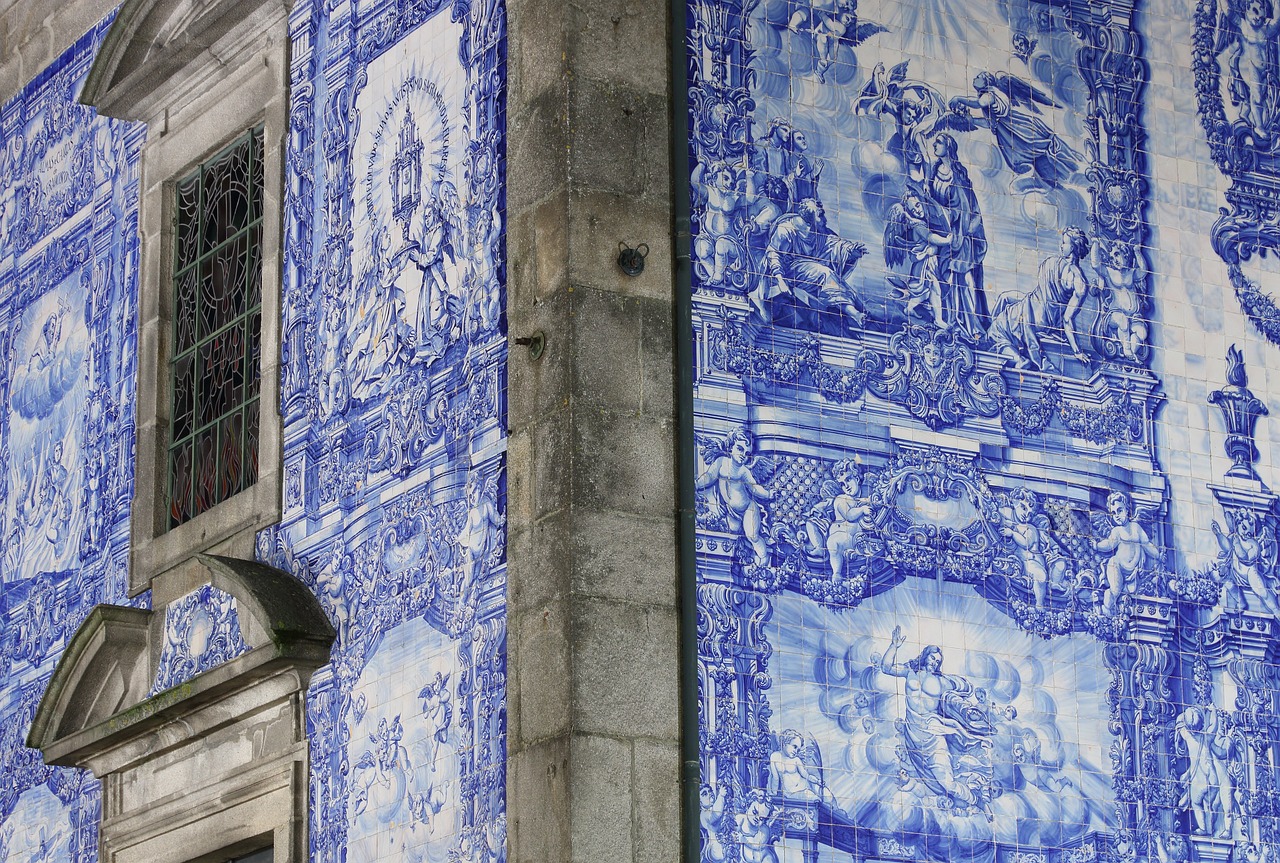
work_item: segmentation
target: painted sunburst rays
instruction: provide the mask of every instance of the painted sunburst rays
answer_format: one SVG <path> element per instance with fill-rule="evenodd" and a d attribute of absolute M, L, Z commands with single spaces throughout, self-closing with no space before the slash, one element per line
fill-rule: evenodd
<path fill-rule="evenodd" d="M 1046 640 L 1024 632 L 966 585 L 911 579 L 840 614 L 799 596 L 778 596 L 767 636 L 777 651 L 770 665 L 775 710 L 770 731 L 796 730 L 818 745 L 825 786 L 849 817 L 878 829 L 927 833 L 942 847 L 962 840 L 1061 845 L 1094 830 L 1111 830 L 1115 816 L 1110 772 L 1107 692 L 1111 679 L 1100 644 L 1084 633 Z M 911 665 L 938 674 L 943 692 L 922 700 L 908 695 L 921 680 L 908 680 Z M 966 714 L 966 732 L 950 736 L 945 725 Z M 901 644 L 894 648 L 894 630 L 900 626 Z"/>

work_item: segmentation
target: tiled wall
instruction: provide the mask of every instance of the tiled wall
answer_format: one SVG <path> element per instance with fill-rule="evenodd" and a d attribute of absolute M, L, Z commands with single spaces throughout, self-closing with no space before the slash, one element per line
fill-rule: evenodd
<path fill-rule="evenodd" d="M 319 861 L 494 859 L 505 841 L 505 336 L 503 332 L 505 15 L 501 2 L 488 0 L 463 6 L 438 3 L 297 3 L 291 12 L 292 84 L 286 187 L 282 405 L 285 441 L 284 523 L 259 537 L 259 555 L 311 584 L 339 631 L 332 662 L 314 677 L 308 702 L 311 749 L 312 859 Z M 417 176 L 413 195 L 394 192 L 397 174 Z"/>
<path fill-rule="evenodd" d="M 318 861 L 499 859 L 505 843 L 505 509 L 504 160 L 505 13 L 501 3 L 304 2 L 291 10 L 291 112 L 286 167 L 283 309 L 284 518 L 258 538 L 259 557 L 296 575 L 314 590 L 338 631 L 332 662 L 315 674 L 308 700 L 312 858 Z M 3 109 L 4 152 L 0 159 L 0 392 L 0 522 L 5 537 L 0 645 L 4 655 L 0 861 L 96 860 L 97 786 L 76 771 L 50 770 L 21 741 L 62 646 L 95 602 L 123 602 L 132 475 L 138 152 L 146 129 L 99 120 L 73 100 L 107 27 L 104 23 Z M 154 694 L 244 652 L 235 599 L 206 586 L 169 604 Z"/>
<path fill-rule="evenodd" d="M 0 861 L 82 861 L 96 859 L 99 788 L 87 773 L 45 766 L 38 753 L 23 746 L 28 726 L 62 649 L 90 609 L 99 602 L 126 603 L 129 505 L 134 481 L 132 461 L 136 347 L 138 157 L 145 129 L 100 118 L 74 101 L 107 26 L 93 29 L 0 110 L 0 440 L 0 776 Z"/>
<path fill-rule="evenodd" d="M 847 860 L 906 861 L 1265 860 L 1277 855 L 1275 617 L 1280 611 L 1274 449 L 1280 433 L 1265 416 L 1280 335 L 1273 299 L 1280 160 L 1278 14 L 1271 4 L 1082 2 L 693 0 L 688 4 L 694 272 L 702 859 L 709 861 Z"/>

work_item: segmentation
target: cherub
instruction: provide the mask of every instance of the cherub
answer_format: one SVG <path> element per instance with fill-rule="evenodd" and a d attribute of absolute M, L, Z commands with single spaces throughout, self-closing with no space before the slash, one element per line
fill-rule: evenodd
<path fill-rule="evenodd" d="M 700 804 L 700 828 L 702 840 L 701 863 L 721 863 L 726 859 L 728 852 L 719 834 L 723 821 L 726 803 L 726 787 L 722 783 L 717 790 L 705 783 L 700 786 L 699 796 Z"/>
<path fill-rule="evenodd" d="M 945 287 L 940 264 L 940 252 L 951 245 L 952 236 L 941 213 L 932 213 L 924 195 L 910 186 L 904 193 L 901 200 L 890 208 L 884 234 L 884 257 L 886 265 L 895 268 L 907 264 L 909 268 L 907 279 L 889 275 L 888 280 L 896 289 L 898 298 L 906 301 L 904 312 L 909 319 L 915 309 L 927 301 L 936 326 L 947 327 L 943 296 Z"/>
<path fill-rule="evenodd" d="M 1242 509 L 1236 514 L 1234 529 L 1227 535 L 1216 520 L 1210 524 L 1220 547 L 1217 567 L 1225 582 L 1227 606 L 1231 608 L 1247 608 L 1242 589 L 1247 587 L 1269 614 L 1280 616 L 1280 605 L 1277 601 L 1273 574 L 1278 555 L 1276 536 L 1254 510 Z"/>
<path fill-rule="evenodd" d="M 434 678 L 428 681 L 420 691 L 418 696 L 422 701 L 423 718 L 430 732 L 427 741 L 431 751 L 432 773 L 436 770 L 436 761 L 440 745 L 446 742 L 452 717 L 451 694 L 448 685 L 450 675 L 437 671 Z"/>
<path fill-rule="evenodd" d="M 316 585 L 322 604 L 329 609 L 333 617 L 340 644 L 346 644 L 349 626 L 349 612 L 343 588 L 346 574 L 353 573 L 353 564 L 351 556 L 343 553 L 342 547 L 335 547 L 326 565 L 321 569 L 316 578 Z"/>
<path fill-rule="evenodd" d="M 1280 94 L 1275 44 L 1280 31 L 1280 23 L 1274 13 L 1273 0 L 1236 0 L 1229 4 L 1229 11 L 1221 31 L 1228 35 L 1219 42 L 1218 50 L 1225 53 L 1229 70 L 1228 94 L 1233 105 L 1239 108 L 1240 118 L 1260 136 L 1268 136 L 1275 117 Z"/>
<path fill-rule="evenodd" d="M 833 465 L 833 473 L 840 488 L 815 508 L 814 514 L 804 523 L 810 551 L 816 553 L 826 549 L 834 583 L 839 583 L 843 579 L 846 555 L 855 548 L 873 510 L 868 497 L 860 497 L 861 472 L 857 464 L 850 460 L 842 460 Z"/>
<path fill-rule="evenodd" d="M 770 754 L 768 778 L 768 788 L 771 793 L 789 800 L 822 801 L 835 805 L 834 794 L 826 787 L 823 779 L 817 743 L 811 740 L 807 746 L 803 736 L 798 730 L 788 729 L 782 732 L 778 748 Z"/>
<path fill-rule="evenodd" d="M 934 158 L 929 143 L 935 131 L 949 127 L 943 122 L 947 115 L 947 106 L 939 92 L 928 84 L 907 77 L 909 61 L 903 61 L 886 71 L 883 63 L 876 64 L 867 83 L 854 103 L 856 113 L 878 117 L 891 116 L 895 122 L 895 130 L 886 148 L 901 160 L 910 180 L 919 184 L 927 179 L 931 162 Z"/>
<path fill-rule="evenodd" d="M 388 796 L 398 802 L 412 770 L 407 750 L 402 744 L 403 728 L 399 714 L 389 724 L 385 716 L 380 720 L 376 731 L 368 735 L 372 747 L 361 754 L 356 764 L 353 778 L 355 786 L 351 801 L 352 815 L 360 815 L 368 805 L 370 795 L 377 789 L 383 798 Z"/>
<path fill-rule="evenodd" d="M 1041 511 L 1036 495 L 1025 488 L 1014 488 L 1007 496 L 1008 503 L 999 508 L 1002 535 L 1012 539 L 1025 576 L 1030 579 L 1036 608 L 1042 608 L 1046 606 L 1051 583 L 1061 579 L 1066 569 L 1066 559 L 1059 555 L 1053 555 L 1052 541 L 1044 532 L 1050 528 L 1047 516 Z"/>
<path fill-rule="evenodd" d="M 1100 553 L 1111 553 L 1104 570 L 1107 585 L 1104 590 L 1102 606 L 1104 613 L 1114 613 L 1121 593 L 1130 594 L 1136 592 L 1138 579 L 1146 559 L 1160 560 L 1161 554 L 1142 525 L 1136 519 L 1137 513 L 1128 494 L 1117 490 L 1109 495 L 1106 502 L 1107 518 L 1111 525 L 1108 536 L 1094 543 L 1095 550 Z"/>
<path fill-rule="evenodd" d="M 827 73 L 835 61 L 839 47 L 843 43 L 855 48 L 876 34 L 886 32 L 888 28 L 873 22 L 858 23 L 856 0 L 817 0 L 807 15 L 805 9 L 799 8 L 794 12 L 788 22 L 788 28 L 797 33 L 807 17 L 810 19 L 810 26 L 814 42 L 815 58 L 815 71 L 820 82 L 825 82 Z"/>
<path fill-rule="evenodd" d="M 774 834 L 773 825 L 782 810 L 775 811 L 761 789 L 754 789 L 749 793 L 744 810 L 735 819 L 738 833 L 740 857 L 743 863 L 779 863 L 778 855 L 772 845 Z"/>
<path fill-rule="evenodd" d="M 745 428 L 740 426 L 733 429 L 725 436 L 722 446 L 707 468 L 697 479 L 696 486 L 699 491 L 715 485 L 717 498 L 730 530 L 743 536 L 752 545 L 756 565 L 766 562 L 767 544 L 763 531 L 763 512 L 759 502 L 772 500 L 773 494 L 757 480 L 750 465 L 753 446 L 752 438 Z"/>
<path fill-rule="evenodd" d="M 1098 321 L 1103 337 L 1114 340 L 1124 358 L 1136 363 L 1145 345 L 1148 334 L 1148 325 L 1142 317 L 1143 305 L 1141 293 L 1146 276 L 1139 257 L 1132 246 L 1124 240 L 1116 239 L 1106 245 L 1099 238 L 1092 246 L 1090 256 L 1091 265 L 1100 278 L 1094 287 L 1104 299 L 1104 312 Z"/>
<path fill-rule="evenodd" d="M 497 507 L 496 477 L 490 477 L 486 482 L 478 471 L 467 476 L 466 495 L 468 509 L 465 521 L 457 537 L 460 556 L 462 584 L 470 586 L 477 575 L 483 575 L 485 562 L 501 540 L 501 532 L 505 524 L 505 517 Z"/>
<path fill-rule="evenodd" d="M 702 277 L 710 284 L 721 284 L 728 268 L 736 263 L 741 253 L 741 247 L 734 230 L 735 217 L 748 201 L 745 180 L 725 161 L 716 161 L 708 166 L 699 162 L 692 174 L 692 183 L 705 197 L 706 206 L 695 245 Z"/>

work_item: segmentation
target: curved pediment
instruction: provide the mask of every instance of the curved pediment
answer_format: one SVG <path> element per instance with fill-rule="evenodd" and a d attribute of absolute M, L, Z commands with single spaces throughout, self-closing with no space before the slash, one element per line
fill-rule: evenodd
<path fill-rule="evenodd" d="M 327 662 L 335 633 L 314 595 L 290 574 L 258 562 L 201 554 L 196 556 L 208 569 L 212 586 L 234 597 L 247 627 L 248 652 L 200 673 L 179 687 L 149 695 L 152 625 L 156 615 L 165 613 L 104 604 L 95 608 L 74 635 L 57 666 L 39 706 L 26 745 L 40 749 L 49 763 L 84 766 L 163 725 L 283 673 L 293 674 L 298 689 L 304 689 L 312 671 Z M 188 719 L 181 726 L 188 729 L 198 726 Z"/>
<path fill-rule="evenodd" d="M 198 59 L 206 54 L 215 69 L 222 66 L 227 56 L 235 53 L 238 46 L 250 44 L 265 32 L 265 19 L 287 15 L 287 4 L 278 0 L 255 0 L 246 4 L 229 0 L 126 0 L 103 41 L 80 95 L 80 102 L 94 107 L 102 114 L 128 120 L 148 120 L 159 106 L 167 106 L 170 100 L 179 98 L 184 87 L 200 77 Z"/>

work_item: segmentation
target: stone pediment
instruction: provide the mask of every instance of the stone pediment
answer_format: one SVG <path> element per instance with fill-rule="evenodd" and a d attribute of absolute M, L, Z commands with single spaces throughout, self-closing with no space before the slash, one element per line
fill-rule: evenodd
<path fill-rule="evenodd" d="M 41 750 L 47 763 L 91 768 L 99 777 L 122 769 L 151 754 L 235 722 L 288 692 L 304 692 L 312 671 L 327 662 L 335 633 L 314 596 L 291 575 L 261 563 L 208 555 L 197 555 L 209 571 L 211 584 L 237 599 L 249 652 L 201 673 L 180 685 L 148 697 L 151 633 L 163 628 L 151 626 L 164 612 L 106 605 L 95 608 L 73 636 L 45 691 L 26 743 Z"/>
<path fill-rule="evenodd" d="M 95 59 L 79 100 L 98 109 L 99 113 L 122 119 L 147 121 L 210 76 L 234 63 L 235 56 L 255 43 L 268 29 L 269 23 L 288 14 L 287 0 L 251 0 L 247 3 L 230 0 L 128 0 L 121 7 Z"/>

